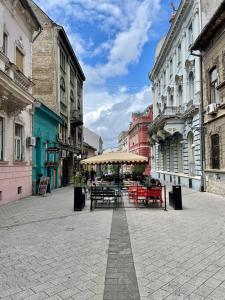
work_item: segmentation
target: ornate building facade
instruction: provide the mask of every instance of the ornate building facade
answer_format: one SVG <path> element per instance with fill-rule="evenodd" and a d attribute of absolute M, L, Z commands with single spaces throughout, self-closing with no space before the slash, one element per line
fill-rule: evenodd
<path fill-rule="evenodd" d="M 57 144 L 59 148 L 60 160 L 57 177 L 61 179 L 61 185 L 67 185 L 69 182 L 76 164 L 83 151 L 83 84 L 85 77 L 81 67 L 63 27 L 52 21 L 32 0 L 28 0 L 31 6 L 43 28 L 42 32 L 37 38 L 33 44 L 33 79 L 35 84 L 34 91 L 34 96 L 41 102 L 42 102 L 60 116 L 63 121 L 59 126 L 59 132 L 57 138 Z M 54 140 L 49 140 L 47 147 L 52 147 Z"/>
<path fill-rule="evenodd" d="M 153 106 L 151 105 L 142 113 L 132 113 L 132 121 L 131 121 L 128 133 L 129 137 L 128 139 L 129 141 L 129 152 L 147 157 L 150 159 L 151 155 L 151 147 L 149 142 L 148 131 L 148 127 L 151 123 L 153 118 Z M 146 167 L 144 175 L 150 175 L 151 173 L 151 160 L 149 160 L 149 165 Z"/>
<path fill-rule="evenodd" d="M 225 1 L 223 1 L 209 22 L 203 30 L 193 45 L 192 50 L 200 50 L 202 55 L 203 69 L 203 115 L 204 121 L 203 125 L 205 142 L 204 146 L 204 161 L 205 183 L 206 191 L 224 195 L 225 193 L 225 32 Z"/>
<path fill-rule="evenodd" d="M 168 34 L 161 40 L 156 51 L 155 63 L 149 75 L 152 85 L 154 109 L 154 120 L 149 127 L 149 132 L 150 138 L 154 151 L 153 167 L 155 176 L 169 182 L 179 184 L 202 191 L 204 190 L 203 162 L 202 133 L 202 115 L 200 111 L 201 107 L 201 75 L 200 58 L 191 54 L 190 50 L 191 46 L 205 24 L 207 18 L 211 16 L 215 10 L 215 6 L 222 1 L 194 0 L 190 1 L 182 0 L 177 11 L 175 11 L 170 20 L 171 24 Z"/>
<path fill-rule="evenodd" d="M 8 0 L 4 1 L 0 1 L 0 204 L 20 199 L 28 196 L 32 194 L 32 146 L 34 146 L 34 142 L 32 138 L 32 117 L 34 109 L 35 101 L 32 95 L 33 82 L 31 81 L 32 71 L 32 60 L 31 53 L 33 40 L 41 29 L 41 27 L 38 21 L 26 0 L 20 1 L 15 1 Z"/>

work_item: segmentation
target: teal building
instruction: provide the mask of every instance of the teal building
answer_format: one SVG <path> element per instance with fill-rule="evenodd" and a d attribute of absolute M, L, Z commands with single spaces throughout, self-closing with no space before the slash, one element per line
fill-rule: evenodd
<path fill-rule="evenodd" d="M 42 176 L 48 176 L 50 179 L 50 184 L 51 190 L 57 188 L 61 186 L 61 175 L 60 156 L 60 152 L 57 138 L 59 125 L 62 123 L 62 119 L 55 113 L 45 105 L 37 101 L 38 104 L 35 109 L 33 119 L 33 137 L 35 137 L 36 143 L 35 147 L 33 147 L 33 167 L 32 171 L 33 189 L 33 193 L 36 194 L 38 190 L 38 180 L 42 174 Z"/>

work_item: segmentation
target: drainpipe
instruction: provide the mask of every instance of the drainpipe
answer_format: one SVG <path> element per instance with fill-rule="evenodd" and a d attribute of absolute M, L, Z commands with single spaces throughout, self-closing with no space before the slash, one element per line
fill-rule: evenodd
<path fill-rule="evenodd" d="M 202 58 L 202 54 L 197 54 L 193 53 L 193 50 L 191 50 L 191 55 L 198 57 L 199 57 L 200 63 L 200 81 L 201 89 L 200 87 L 201 93 L 200 108 L 199 112 L 200 124 L 200 152 L 201 170 L 201 186 L 200 191 L 203 192 L 205 191 L 205 178 L 204 174 L 205 166 L 205 148 L 204 129 L 204 117 L 203 113 L 204 109 L 203 102 L 203 73 Z"/>
<path fill-rule="evenodd" d="M 41 27 L 40 27 L 37 33 L 32 40 L 32 43 L 34 43 L 34 42 L 40 34 L 43 28 Z"/>

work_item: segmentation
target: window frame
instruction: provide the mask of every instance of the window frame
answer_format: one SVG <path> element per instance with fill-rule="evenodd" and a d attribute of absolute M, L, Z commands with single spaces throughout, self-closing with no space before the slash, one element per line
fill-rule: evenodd
<path fill-rule="evenodd" d="M 14 157 L 16 161 L 22 161 L 23 159 L 23 127 L 24 129 L 23 125 L 22 125 L 18 123 L 14 123 Z M 17 135 L 17 132 L 16 127 L 18 127 L 20 135 Z M 19 156 L 18 153 L 18 148 L 19 150 Z M 19 144 L 19 149 L 18 147 Z"/>
<path fill-rule="evenodd" d="M 211 165 L 212 169 L 220 169 L 220 135 L 216 133 L 211 135 Z M 218 142 L 215 145 L 215 141 Z M 217 138 L 217 141 L 216 140 Z"/>
<path fill-rule="evenodd" d="M 181 56 L 182 50 L 181 41 L 178 45 L 177 50 L 177 64 L 180 65 L 181 63 Z"/>
<path fill-rule="evenodd" d="M 16 47 L 16 65 L 20 72 L 24 73 L 24 64 L 25 56 L 23 51 L 17 46 Z M 17 53 L 18 53 L 20 54 L 22 59 L 21 63 L 22 64 L 18 63 L 18 58 Z"/>
<path fill-rule="evenodd" d="M 188 27 L 188 40 L 189 48 L 193 43 L 194 38 L 193 33 L 193 23 L 191 22 Z"/>
<path fill-rule="evenodd" d="M 219 79 L 217 69 L 217 67 L 216 66 L 211 69 L 210 68 L 209 74 L 210 90 L 210 104 L 215 103 L 219 103 L 219 93 L 217 88 L 219 84 Z M 212 80 L 212 76 L 215 71 L 216 73 L 216 79 Z"/>
<path fill-rule="evenodd" d="M 189 96 L 190 100 L 189 98 L 190 102 L 192 100 L 194 100 L 195 89 L 194 84 L 194 73 L 192 72 L 190 72 L 188 76 L 189 88 Z"/>
<path fill-rule="evenodd" d="M 8 51 L 8 35 L 4 30 L 3 35 L 3 47 L 2 50 L 3 48 L 3 52 L 7 57 Z"/>
<path fill-rule="evenodd" d="M 173 76 L 173 58 L 171 58 L 170 61 L 169 66 L 170 64 L 170 69 L 169 67 L 170 73 L 170 78 L 174 77 Z"/>

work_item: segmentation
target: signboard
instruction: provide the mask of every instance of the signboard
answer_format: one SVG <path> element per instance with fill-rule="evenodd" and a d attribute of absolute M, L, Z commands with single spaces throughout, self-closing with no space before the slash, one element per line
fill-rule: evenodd
<path fill-rule="evenodd" d="M 50 153 L 55 153 L 59 152 L 59 148 L 57 147 L 50 147 L 46 150 Z"/>
<path fill-rule="evenodd" d="M 38 190 L 38 194 L 44 196 L 46 194 L 48 185 L 49 183 L 49 177 L 44 177 L 43 175 L 40 179 Z"/>

